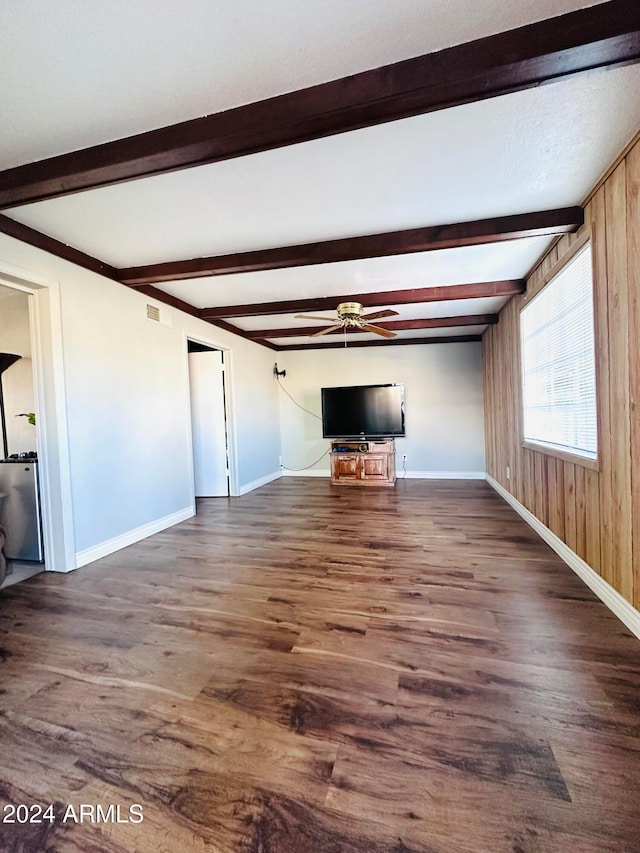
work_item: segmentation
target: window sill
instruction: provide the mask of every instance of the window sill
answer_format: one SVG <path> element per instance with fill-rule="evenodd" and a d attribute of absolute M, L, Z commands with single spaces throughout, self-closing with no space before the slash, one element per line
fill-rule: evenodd
<path fill-rule="evenodd" d="M 542 443 L 538 443 L 530 440 L 526 440 L 521 444 L 524 448 L 557 458 L 563 461 L 570 463 L 592 470 L 599 471 L 600 467 L 599 459 L 592 459 L 572 453 L 553 446 Z"/>

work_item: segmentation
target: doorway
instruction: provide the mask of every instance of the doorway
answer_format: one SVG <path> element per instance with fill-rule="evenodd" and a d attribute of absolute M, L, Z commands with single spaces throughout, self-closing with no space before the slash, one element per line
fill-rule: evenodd
<path fill-rule="evenodd" d="M 76 568 L 66 410 L 62 342 L 62 330 L 59 283 L 0 261 L 0 285 L 14 294 L 22 294 L 28 298 L 31 363 L 29 371 L 33 381 L 33 406 L 27 406 L 26 415 L 34 411 L 36 424 L 30 424 L 27 418 L 6 418 L 15 422 L 7 431 L 15 436 L 10 441 L 9 454 L 22 452 L 22 443 L 27 440 L 23 430 L 30 429 L 29 436 L 35 448 L 37 443 L 37 461 L 44 561 L 39 566 L 39 570 L 67 572 Z M 23 433 L 22 440 L 16 430 L 18 419 Z"/>
<path fill-rule="evenodd" d="M 193 455 L 194 493 L 196 498 L 229 496 L 229 449 L 227 415 L 227 393 L 225 381 L 224 351 L 187 339 L 191 412 L 191 426 Z"/>
<path fill-rule="evenodd" d="M 30 294 L 0 284 L 0 431 L 2 435 L 2 454 L 0 458 L 0 586 L 4 587 L 44 570 L 44 557 L 39 492 L 34 383 L 33 379 Z"/>

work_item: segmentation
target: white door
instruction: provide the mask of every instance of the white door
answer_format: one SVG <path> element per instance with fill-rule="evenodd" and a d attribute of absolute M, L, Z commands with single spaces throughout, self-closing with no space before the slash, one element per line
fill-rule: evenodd
<path fill-rule="evenodd" d="M 229 492 L 223 367 L 222 352 L 213 350 L 188 353 L 189 367 L 193 446 L 195 490 L 195 497 L 227 496 Z"/>

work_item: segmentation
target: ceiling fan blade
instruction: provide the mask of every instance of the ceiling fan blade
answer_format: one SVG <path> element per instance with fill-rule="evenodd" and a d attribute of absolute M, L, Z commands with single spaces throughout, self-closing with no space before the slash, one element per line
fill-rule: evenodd
<path fill-rule="evenodd" d="M 367 321 L 373 319 L 377 319 L 385 317 L 398 316 L 399 312 L 391 309 L 385 309 L 383 310 L 362 316 L 359 318 L 363 321 Z"/>
<path fill-rule="evenodd" d="M 294 318 L 295 319 L 316 320 L 321 321 L 326 323 L 330 323 L 334 321 L 334 318 L 328 317 L 321 317 L 309 315 L 295 315 Z"/>
<path fill-rule="evenodd" d="M 362 330 L 368 332 L 372 332 L 387 338 L 392 338 L 396 336 L 396 333 L 387 329 L 378 326 L 367 324 L 362 324 L 361 327 Z"/>
<path fill-rule="evenodd" d="M 342 324 L 336 324 L 338 325 L 333 325 L 319 331 L 310 335 L 310 337 L 316 337 L 321 336 L 338 329 L 342 329 Z"/>

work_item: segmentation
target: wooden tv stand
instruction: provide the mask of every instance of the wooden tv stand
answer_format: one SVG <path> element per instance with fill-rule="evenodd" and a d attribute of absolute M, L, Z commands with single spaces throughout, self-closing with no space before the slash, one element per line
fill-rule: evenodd
<path fill-rule="evenodd" d="M 396 480 L 395 451 L 395 440 L 391 439 L 376 441 L 364 440 L 335 440 L 331 442 L 331 477 L 330 481 L 332 485 L 342 485 L 394 487 Z"/>

